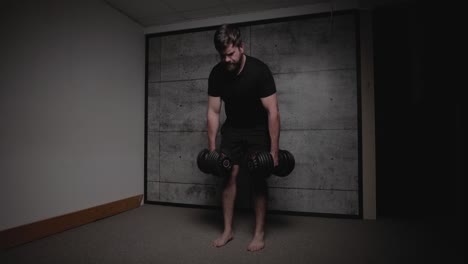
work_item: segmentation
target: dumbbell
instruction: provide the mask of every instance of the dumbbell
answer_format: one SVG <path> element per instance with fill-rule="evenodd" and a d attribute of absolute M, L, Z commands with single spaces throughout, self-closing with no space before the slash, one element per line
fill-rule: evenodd
<path fill-rule="evenodd" d="M 267 175 L 273 174 L 280 177 L 284 177 L 289 175 L 294 169 L 295 165 L 295 160 L 293 155 L 289 151 L 283 150 L 279 150 L 278 155 L 278 166 L 274 168 L 274 163 L 273 158 L 269 152 L 262 151 L 260 152 L 253 152 L 249 155 L 247 164 L 249 169 L 248 171 L 269 174 Z"/>
<path fill-rule="evenodd" d="M 208 174 L 212 174 L 216 176 L 220 176 L 220 177 L 225 175 L 231 171 L 233 165 L 231 159 L 227 155 L 222 152 L 212 151 L 211 152 L 207 149 L 203 149 L 197 156 L 197 164 L 199 169 L 203 172 Z"/>

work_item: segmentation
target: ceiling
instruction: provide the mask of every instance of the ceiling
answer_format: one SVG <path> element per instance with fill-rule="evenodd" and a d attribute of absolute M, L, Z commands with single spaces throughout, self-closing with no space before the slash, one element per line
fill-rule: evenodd
<path fill-rule="evenodd" d="M 324 3 L 330 3 L 332 0 L 105 0 L 108 4 L 144 27 L 169 25 L 170 24 L 186 22 L 203 19 L 235 15 L 285 8 Z"/>

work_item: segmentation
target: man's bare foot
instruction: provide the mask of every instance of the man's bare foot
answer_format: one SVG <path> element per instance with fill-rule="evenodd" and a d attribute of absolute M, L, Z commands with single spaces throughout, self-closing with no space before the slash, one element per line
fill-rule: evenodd
<path fill-rule="evenodd" d="M 225 245 L 230 241 L 233 239 L 233 233 L 231 232 L 224 232 L 220 237 L 213 242 L 213 245 L 216 247 L 221 247 Z"/>
<path fill-rule="evenodd" d="M 249 245 L 247 249 L 249 251 L 258 251 L 263 249 L 265 245 L 264 238 L 264 234 L 262 233 L 258 234 L 255 234 L 253 239 Z"/>

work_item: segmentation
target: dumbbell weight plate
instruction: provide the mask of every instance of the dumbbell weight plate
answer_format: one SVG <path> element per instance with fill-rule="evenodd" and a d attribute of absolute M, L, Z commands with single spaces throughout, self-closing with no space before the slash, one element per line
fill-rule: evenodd
<path fill-rule="evenodd" d="M 262 171 L 264 167 L 264 160 L 261 152 L 257 152 L 256 156 L 257 160 L 257 165 L 258 163 L 257 170 Z"/>
<path fill-rule="evenodd" d="M 258 153 L 256 152 L 254 152 L 251 157 L 252 169 L 253 170 L 257 170 L 259 168 L 259 164 Z"/>
<path fill-rule="evenodd" d="M 294 158 L 291 153 L 285 150 L 283 151 L 281 151 L 282 163 L 281 168 L 276 171 L 275 175 L 280 176 L 278 177 L 283 177 L 287 176 L 293 171 L 295 163 Z"/>
<path fill-rule="evenodd" d="M 249 153 L 247 157 L 247 167 L 249 171 L 252 171 L 254 169 L 253 154 L 254 153 Z"/>
<path fill-rule="evenodd" d="M 264 173 L 268 173 L 270 168 L 270 160 L 268 156 L 268 153 L 264 152 L 261 152 L 260 155 L 262 159 L 263 162 L 262 167 L 262 172 Z"/>
<path fill-rule="evenodd" d="M 208 152 L 206 156 L 206 160 L 205 165 L 206 163 L 206 168 L 208 169 L 210 174 L 212 173 L 212 157 L 213 153 L 212 152 Z"/>
<path fill-rule="evenodd" d="M 276 173 L 279 169 L 281 165 L 281 153 L 279 150 L 278 155 L 278 166 L 274 167 L 272 171 L 273 172 L 271 173 L 276 175 Z"/>
<path fill-rule="evenodd" d="M 199 169 L 203 171 L 202 169 L 203 157 L 205 150 L 204 148 L 202 151 L 200 151 L 197 157 L 197 165 Z"/>
<path fill-rule="evenodd" d="M 279 149 L 278 156 L 278 166 L 273 169 L 272 173 L 276 175 L 277 175 L 279 171 L 280 172 L 284 162 L 283 159 L 282 155 L 282 151 L 280 150 Z"/>
<path fill-rule="evenodd" d="M 255 164 L 254 170 L 257 172 L 260 170 L 261 170 L 262 166 L 262 160 L 260 156 L 260 153 L 259 152 L 255 152 L 253 160 Z"/>
<path fill-rule="evenodd" d="M 268 169 L 269 173 L 271 173 L 275 167 L 274 165 L 274 161 L 273 157 L 270 152 L 267 152 L 266 154 L 268 158 L 269 162 L 269 166 Z"/>
<path fill-rule="evenodd" d="M 288 172 L 289 160 L 287 154 L 287 152 L 286 151 L 282 151 L 283 162 L 281 172 L 281 177 L 287 176 L 288 174 L 287 170 Z"/>
<path fill-rule="evenodd" d="M 203 172 L 208 174 L 211 173 L 211 172 L 207 163 L 207 154 L 209 154 L 209 152 L 206 148 L 199 153 L 199 154 L 197 158 L 197 165 L 199 169 Z"/>
<path fill-rule="evenodd" d="M 287 163 L 286 158 L 283 151 L 281 149 L 279 152 L 279 163 L 278 167 L 275 168 L 274 174 L 281 177 L 285 176 L 285 168 Z"/>
<path fill-rule="evenodd" d="M 216 151 L 212 151 L 208 156 L 208 162 L 211 173 L 215 175 L 215 176 L 219 176 L 220 175 L 218 166 L 218 162 L 217 162 L 219 155 Z"/>
<path fill-rule="evenodd" d="M 288 158 L 288 163 L 287 170 L 286 172 L 288 176 L 294 169 L 295 165 L 295 160 L 293 154 L 288 151 L 285 152 L 285 153 Z"/>

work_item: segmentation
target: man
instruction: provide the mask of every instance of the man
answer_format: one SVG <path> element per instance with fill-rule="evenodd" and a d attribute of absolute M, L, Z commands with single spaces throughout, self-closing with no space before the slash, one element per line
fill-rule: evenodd
<path fill-rule="evenodd" d="M 221 61 L 212 70 L 209 77 L 207 118 L 208 128 L 209 150 L 213 151 L 216 147 L 215 141 L 219 125 L 219 119 L 222 101 L 225 103 L 225 110 L 227 118 L 221 129 L 221 151 L 229 155 L 234 164 L 231 175 L 228 176 L 223 191 L 222 202 L 224 221 L 224 230 L 220 237 L 213 242 L 214 246 L 221 247 L 233 239 L 232 221 L 236 194 L 237 177 L 239 172 L 239 165 L 243 157 L 250 151 L 269 151 L 273 157 L 274 165 L 278 166 L 278 158 L 280 126 L 280 122 L 275 83 L 269 68 L 260 60 L 244 54 L 244 44 L 241 38 L 239 29 L 232 25 L 223 25 L 216 32 L 214 38 L 215 47 L 220 55 Z M 266 175 L 250 175 L 253 187 L 255 214 L 256 219 L 254 236 L 247 249 L 251 251 L 257 251 L 263 249 L 265 245 L 264 238 L 264 230 L 267 196 Z"/>

